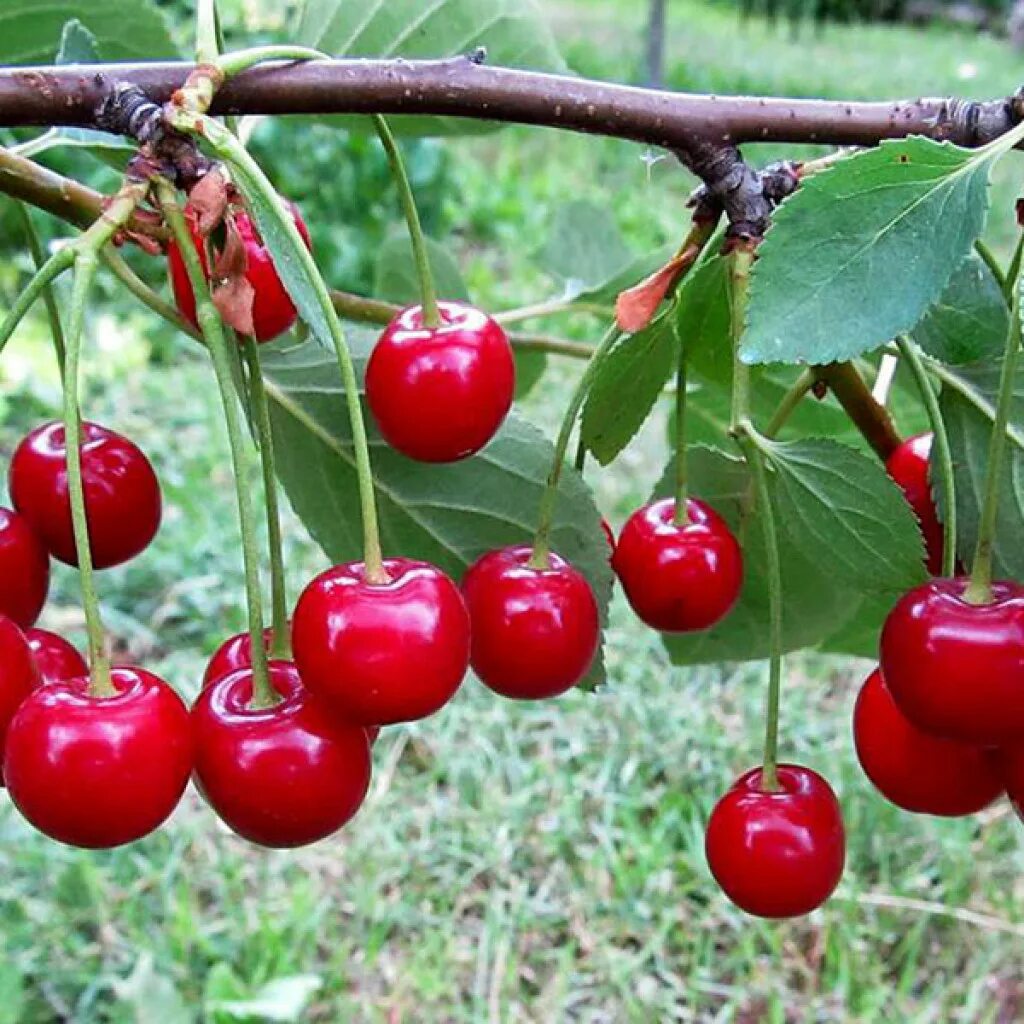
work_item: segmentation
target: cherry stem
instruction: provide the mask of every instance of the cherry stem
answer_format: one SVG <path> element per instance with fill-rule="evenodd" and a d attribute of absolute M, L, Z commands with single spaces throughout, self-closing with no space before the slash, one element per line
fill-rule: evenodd
<path fill-rule="evenodd" d="M 381 115 L 373 115 L 373 121 L 386 154 L 397 189 L 407 225 L 420 287 L 423 322 L 426 327 L 439 327 L 442 322 L 426 244 L 418 211 L 400 150 L 387 122 Z"/>
<path fill-rule="evenodd" d="M 1024 258 L 1024 233 L 1020 233 L 1004 280 L 1003 293 L 1008 304 L 1012 304 L 1012 295 L 1020 274 L 1022 262 Z"/>
<path fill-rule="evenodd" d="M 234 76 L 262 63 L 273 61 L 294 61 L 327 60 L 331 57 L 324 52 L 308 47 L 284 44 L 278 44 L 252 48 L 236 51 L 206 62 L 216 65 L 226 79 Z"/>
<path fill-rule="evenodd" d="M 1007 427 L 1014 396 L 1014 389 L 1021 336 L 1019 288 L 1013 292 L 1010 315 L 1010 321 L 987 460 L 977 542 L 972 567 L 970 581 L 963 595 L 964 600 L 973 604 L 988 604 L 994 601 L 992 586 L 994 545 L 1001 475 L 1005 449 Z"/>
<path fill-rule="evenodd" d="M 746 246 L 736 246 L 729 255 L 729 272 L 728 276 L 731 332 L 734 356 L 733 363 L 733 381 L 731 401 L 730 432 L 735 434 L 749 417 L 750 403 L 750 367 L 739 358 L 739 345 L 745 323 L 750 272 L 753 261 L 753 249 Z"/>
<path fill-rule="evenodd" d="M 951 577 L 955 574 L 957 527 L 954 468 L 949 440 L 935 390 L 932 385 L 923 361 L 916 347 L 906 336 L 897 336 L 896 341 L 900 354 L 911 370 L 927 413 L 933 436 L 934 465 L 938 468 L 943 490 L 942 519 L 944 533 L 943 537 L 942 576 Z"/>
<path fill-rule="evenodd" d="M 675 526 L 684 527 L 690 522 L 688 504 L 687 461 L 686 420 L 687 390 L 687 371 L 685 347 L 675 328 L 675 320 L 673 320 L 673 330 L 678 351 L 677 356 L 676 390 L 675 401 L 675 503 L 673 521 Z"/>
<path fill-rule="evenodd" d="M 771 419 L 764 429 L 764 436 L 770 439 L 775 438 L 785 425 L 800 403 L 806 396 L 813 386 L 816 380 L 816 373 L 809 368 L 802 371 L 794 383 L 782 398 Z"/>
<path fill-rule="evenodd" d="M 562 420 L 555 447 L 553 459 L 539 507 L 538 524 L 529 565 L 537 570 L 550 568 L 550 537 L 557 500 L 558 487 L 572 432 L 580 410 L 604 358 L 620 337 L 620 329 L 613 323 L 608 329 L 589 360 L 571 397 Z"/>
<path fill-rule="evenodd" d="M 166 179 L 156 178 L 155 183 L 160 207 L 181 254 L 195 299 L 197 318 L 212 360 L 222 405 L 232 461 L 242 547 L 253 675 L 253 688 L 249 708 L 262 708 L 274 705 L 279 699 L 270 682 L 267 656 L 263 641 L 263 618 L 256 520 L 250 500 L 247 481 L 248 467 L 228 344 L 219 315 L 213 303 L 197 250 L 191 238 L 173 186 Z"/>
<path fill-rule="evenodd" d="M 271 577 L 272 621 L 271 656 L 283 659 L 291 659 L 281 525 L 276 475 L 273 433 L 258 344 L 254 337 L 248 335 L 244 340 L 243 350 L 248 369 L 250 393 L 263 477 Z"/>
<path fill-rule="evenodd" d="M 66 347 L 64 333 L 56 300 L 51 282 L 47 282 L 43 286 L 42 295 L 46 307 L 58 370 L 63 381 Z M 27 206 L 19 201 L 14 201 L 14 206 L 23 228 L 36 271 L 41 271 L 47 262 L 41 241 L 33 223 Z"/>
<path fill-rule="evenodd" d="M 220 51 L 218 35 L 218 21 L 216 7 L 216 0 L 197 0 L 196 29 L 196 63 L 201 64 L 213 64 L 218 58 Z"/>
<path fill-rule="evenodd" d="M 1001 290 L 1005 290 L 1008 283 L 1007 278 L 997 258 L 988 245 L 979 239 L 974 242 L 974 247 L 977 254 L 987 266 L 992 273 Z"/>
<path fill-rule="evenodd" d="M 0 325 L 0 351 L 1 353 L 19 324 L 36 300 L 60 274 L 71 267 L 75 261 L 75 250 L 73 246 L 66 246 L 55 253 L 40 267 L 24 289 L 20 292 L 8 314 Z"/>

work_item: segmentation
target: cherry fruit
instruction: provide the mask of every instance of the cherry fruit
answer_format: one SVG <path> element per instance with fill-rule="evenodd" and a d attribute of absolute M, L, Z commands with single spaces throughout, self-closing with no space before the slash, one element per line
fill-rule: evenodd
<path fill-rule="evenodd" d="M 390 582 L 373 584 L 366 579 L 362 562 L 338 565 L 317 576 L 301 594 L 293 615 L 292 644 L 295 661 L 304 684 L 344 719 L 367 726 L 418 720 L 435 712 L 452 697 L 460 685 L 468 665 L 470 639 L 469 618 L 458 588 L 440 569 L 426 563 L 403 559 L 388 559 L 384 564 Z"/>
<path fill-rule="evenodd" d="M 762 786 L 762 768 L 755 768 L 739 778 L 713 808 L 706 834 L 706 855 L 711 872 L 730 900 L 746 912 L 764 918 L 785 918 L 806 914 L 823 904 L 839 884 L 845 861 L 845 834 L 838 802 L 830 786 L 820 775 L 805 767 L 781 763 L 777 770 L 779 790 L 766 792 Z"/>
<path fill-rule="evenodd" d="M 0 615 L 0 757 L 3 752 L 8 728 L 19 707 L 39 684 L 39 673 L 26 637 L 14 622 L 5 616 Z"/>
<path fill-rule="evenodd" d="M 892 803 L 908 811 L 950 817 L 969 815 L 983 809 L 1001 794 L 1003 787 L 999 763 L 994 752 L 976 746 L 939 738 L 924 732 L 911 723 L 898 708 L 879 670 L 874 670 L 864 683 L 857 699 L 853 719 L 853 732 L 857 755 L 865 773 L 877 789 Z"/>
<path fill-rule="evenodd" d="M 482 448 L 494 435 L 511 407 L 515 388 L 515 365 L 511 346 L 500 324 L 480 311 L 462 303 L 438 302 L 442 323 L 434 328 L 425 325 L 421 306 L 404 309 L 384 330 L 372 352 L 366 371 L 366 398 L 383 437 L 393 447 L 412 459 L 429 462 L 450 462 L 467 457 Z"/>
<path fill-rule="evenodd" d="M 252 648 L 250 634 L 246 631 L 231 636 L 220 645 L 211 657 L 204 672 L 201 686 L 205 688 L 218 679 L 239 669 L 247 669 L 252 667 Z M 272 627 L 266 627 L 263 632 L 263 643 L 265 651 L 270 654 L 274 637 Z"/>
<path fill-rule="evenodd" d="M 1008 796 L 1019 818 L 1024 822 L 1024 744 L 1019 744 L 1013 747 L 1002 750 L 999 755 L 1001 775 Z"/>
<path fill-rule="evenodd" d="M 271 684 L 282 699 L 271 707 L 249 708 L 253 686 L 252 669 L 239 669 L 217 679 L 201 692 L 192 713 L 196 746 L 196 777 L 203 796 L 231 829 L 252 842 L 271 847 L 292 847 L 313 843 L 337 831 L 356 813 L 366 795 L 372 770 L 366 731 L 331 714 L 304 686 L 293 663 L 273 660 L 269 667 Z"/>
<path fill-rule="evenodd" d="M 88 676 L 55 682 L 35 690 L 21 705 L 8 730 L 3 773 L 13 802 L 32 825 L 52 838 L 76 847 L 107 848 L 135 841 L 157 828 L 173 812 L 188 782 L 192 764 L 191 726 L 187 709 L 176 693 L 156 675 L 136 667 L 116 667 L 110 671 L 116 694 L 107 698 L 91 696 Z"/>
<path fill-rule="evenodd" d="M 547 568 L 531 567 L 532 547 L 518 546 L 488 552 L 469 568 L 462 584 L 471 624 L 471 666 L 483 684 L 502 696 L 518 699 L 550 698 L 565 692 L 578 683 L 588 671 L 598 648 L 600 628 L 596 601 L 586 577 L 553 552 Z"/>
<path fill-rule="evenodd" d="M 30 628 L 24 632 L 42 685 L 88 675 L 88 667 L 80 652 L 68 641 L 55 633 L 39 628 Z"/>
<path fill-rule="evenodd" d="M 918 729 L 939 737 L 982 746 L 998 745 L 1024 739 L 1024 588 L 1013 582 L 993 583 L 994 602 L 982 605 L 968 603 L 963 596 L 969 581 L 962 579 L 935 578 L 905 593 L 888 615 L 881 634 L 880 665 L 885 682 L 899 709 Z"/>
<path fill-rule="evenodd" d="M 0 507 L 0 614 L 8 617 L 23 629 L 33 625 L 42 610 L 49 588 L 50 571 L 49 556 L 45 547 L 25 518 L 9 509 Z"/>
<path fill-rule="evenodd" d="M 155 536 L 161 520 L 161 496 L 158 480 L 145 454 L 130 440 L 104 427 L 83 421 L 81 455 L 84 492 L 93 565 L 97 570 L 121 564 L 141 552 Z M 64 428 L 62 423 L 50 422 L 34 430 L 20 442 L 12 458 L 9 473 L 10 494 L 18 512 L 26 518 L 51 554 L 66 564 L 77 565 L 70 506 Z"/>
<path fill-rule="evenodd" d="M 662 499 L 639 509 L 628 519 L 620 534 L 612 564 L 632 608 L 647 625 L 664 632 L 685 632 L 706 629 L 722 619 L 737 601 L 743 581 L 742 551 L 727 524 L 710 506 L 696 499 L 687 499 L 689 522 L 679 525 L 674 524 L 675 503 L 674 499 Z"/>
<path fill-rule="evenodd" d="M 886 468 L 889 475 L 902 490 L 908 503 L 918 519 L 925 543 L 927 569 L 933 575 L 941 574 L 944 536 L 943 527 L 938 518 L 929 480 L 929 461 L 933 440 L 933 433 L 924 433 L 909 438 L 901 443 L 887 459 Z"/>
<path fill-rule="evenodd" d="M 297 317 L 297 312 L 280 279 L 269 252 L 249 214 L 245 210 L 234 208 L 230 213 L 242 242 L 246 261 L 244 276 L 253 289 L 252 317 L 255 337 L 259 342 L 269 341 L 291 328 Z M 178 310 L 194 327 L 198 327 L 195 298 L 184 262 L 176 244 L 172 241 L 168 246 L 167 254 L 172 288 Z M 195 225 L 194 217 L 186 215 L 186 220 L 206 278 L 210 279 L 205 245 Z M 288 202 L 288 206 L 300 235 L 308 248 L 312 248 L 308 230 L 295 204 Z"/>

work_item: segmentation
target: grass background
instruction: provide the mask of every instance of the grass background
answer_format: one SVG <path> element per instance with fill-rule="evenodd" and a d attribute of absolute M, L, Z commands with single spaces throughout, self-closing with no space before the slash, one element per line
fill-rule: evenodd
<path fill-rule="evenodd" d="M 970 820 L 949 822 L 904 816 L 875 795 L 857 768 L 848 733 L 852 701 L 867 665 L 796 656 L 786 662 L 783 751 L 826 774 L 841 794 L 849 835 L 849 867 L 837 897 L 806 921 L 765 925 L 730 907 L 708 876 L 702 849 L 703 824 L 718 793 L 759 756 L 763 666 L 675 669 L 616 596 L 608 642 L 610 687 L 595 696 L 573 694 L 535 707 L 500 701 L 471 680 L 445 712 L 424 724 L 387 730 L 376 747 L 372 792 L 358 818 L 337 838 L 296 854 L 252 849 L 223 830 L 192 793 L 160 833 L 128 849 L 98 854 L 65 849 L 34 834 L 0 797 L 0 1022 L 161 1022 L 263 1020 L 410 1022 L 900 1021 L 1014 1022 L 1024 1018 L 1024 852 L 1020 827 L 1002 805 Z M 166 490 L 167 522 L 146 556 L 102 577 L 104 613 L 123 650 L 192 695 L 210 650 L 242 625 L 240 560 L 222 431 L 208 367 L 132 308 L 100 301 L 92 314 L 88 415 L 133 435 L 152 456 Z M 530 260 L 559 204 L 582 197 L 612 208 L 629 244 L 644 252 L 677 238 L 690 181 L 677 168 L 630 144 L 513 128 L 495 136 L 424 147 L 420 164 L 443 163 L 446 177 L 433 214 L 480 301 L 496 309 L 542 298 L 550 286 Z M 1019 83 L 1019 59 L 1000 42 L 947 31 L 855 26 L 801 34 L 683 0 L 670 3 L 669 82 L 673 87 L 714 91 L 869 97 L 948 92 L 1005 96 Z M 623 0 L 545 3 L 571 65 L 582 73 L 628 81 L 638 73 L 644 5 Z M 6 353 L 0 378 L 0 446 L 5 457 L 21 432 L 58 408 L 40 322 L 32 323 Z M 616 526 L 648 491 L 663 462 L 662 430 L 652 427 L 610 473 L 591 473 L 601 503 Z M 82 636 L 74 577 L 60 568 L 44 624 Z M 1007 160 L 996 181 L 991 239 L 1005 252 L 1018 162 Z M 286 540 L 292 594 L 323 561 L 291 520 Z M 549 427 L 571 371 L 559 366 L 528 403 L 529 412 Z M 301 204 L 322 186 L 315 176 L 289 191 Z M 778 147 L 750 148 L 757 162 L 780 156 Z M 323 136 L 298 127 L 311 153 Z M 564 332 L 582 336 L 584 325 L 569 319 Z M 320 233 L 345 229 L 317 219 Z"/>

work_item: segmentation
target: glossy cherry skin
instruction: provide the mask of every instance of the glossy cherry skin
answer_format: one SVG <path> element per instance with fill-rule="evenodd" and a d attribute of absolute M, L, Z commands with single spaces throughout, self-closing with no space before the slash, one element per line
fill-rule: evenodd
<path fill-rule="evenodd" d="M 242 240 L 247 262 L 245 276 L 253 288 L 253 305 L 252 310 L 254 334 L 258 342 L 268 342 L 291 328 L 297 317 L 297 313 L 277 273 L 270 255 L 248 213 L 238 208 L 232 214 Z M 168 246 L 167 255 L 172 288 L 178 310 L 192 325 L 198 327 L 194 295 L 180 251 L 172 241 Z M 209 272 L 204 245 L 191 217 L 187 217 L 190 233 L 198 251 L 205 276 L 209 279 Z M 287 203 L 297 228 L 308 249 L 311 243 L 307 228 L 296 206 L 292 203 Z"/>
<path fill-rule="evenodd" d="M 49 589 L 50 571 L 49 554 L 26 518 L 11 510 L 0 506 L 0 614 L 9 617 L 23 629 L 34 624 L 42 609 Z"/>
<path fill-rule="evenodd" d="M 865 680 L 857 699 L 853 719 L 853 734 L 858 758 L 867 776 L 883 796 L 898 807 L 911 812 L 950 817 L 964 816 L 982 810 L 1001 794 L 1003 787 L 998 759 L 993 751 L 981 747 L 938 738 L 920 730 L 907 719 L 896 705 L 878 669 Z"/>
<path fill-rule="evenodd" d="M 148 459 L 134 443 L 113 431 L 93 423 L 83 422 L 81 457 L 92 561 L 97 570 L 118 565 L 137 555 L 150 543 L 159 528 L 162 506 L 159 483 Z M 26 518 L 51 554 L 68 565 L 77 565 L 70 508 L 63 423 L 52 422 L 35 429 L 20 442 L 11 461 L 9 476 L 10 495 L 19 513 Z"/>
<path fill-rule="evenodd" d="M 467 457 L 482 448 L 493 436 L 511 408 L 515 387 L 515 365 L 511 346 L 500 324 L 480 311 L 459 302 L 440 302 L 439 308 L 443 322 L 439 327 L 425 327 L 421 307 L 415 306 L 402 311 L 384 330 L 372 352 L 366 371 L 366 399 L 382 435 L 391 446 L 412 459 L 428 462 L 450 462 Z"/>
<path fill-rule="evenodd" d="M 47 684 L 78 677 L 88 674 L 88 666 L 81 654 L 70 642 L 55 633 L 39 628 L 30 628 L 24 632 L 38 672 L 40 684 Z"/>
<path fill-rule="evenodd" d="M 993 583 L 995 602 L 985 605 L 968 604 L 962 597 L 968 580 L 936 578 L 911 590 L 898 601 L 884 623 L 880 646 L 880 666 L 885 682 L 899 709 L 919 729 L 940 737 L 978 745 L 1000 745 L 1024 738 L 1024 588 L 1013 582 Z"/>
<path fill-rule="evenodd" d="M 928 570 L 933 576 L 941 573 L 944 532 L 938 517 L 929 480 L 929 461 L 933 438 L 933 433 L 924 433 L 909 438 L 900 444 L 887 460 L 886 467 L 889 476 L 898 484 L 919 521 L 926 548 L 926 562 Z"/>
<path fill-rule="evenodd" d="M 514 699 L 552 698 L 573 688 L 586 674 L 598 649 L 600 630 L 597 604 L 589 584 L 582 574 L 555 553 L 550 554 L 550 568 L 538 569 L 529 565 L 533 549 L 525 545 L 488 552 L 468 569 L 462 586 L 471 621 L 471 664 L 477 677 L 497 694 Z"/>
<path fill-rule="evenodd" d="M 718 802 L 711 815 L 706 834 L 706 856 L 713 875 L 731 901 L 749 914 L 766 918 L 785 918 L 807 914 L 823 904 L 838 886 L 845 863 L 845 835 L 839 804 L 830 786 L 820 775 L 805 767 L 781 763 L 778 767 L 779 791 L 763 792 L 760 767 L 741 776 Z"/>
<path fill-rule="evenodd" d="M 0 615 L 0 757 L 3 752 L 9 725 L 20 706 L 39 684 L 39 673 L 26 637 L 14 622 L 5 616 Z M 0 773 L 0 782 L 4 779 Z"/>
<path fill-rule="evenodd" d="M 201 692 L 192 712 L 196 747 L 195 770 L 198 787 L 206 800 L 233 831 L 252 842 L 269 847 L 293 847 L 316 842 L 341 828 L 358 810 L 366 794 L 371 776 L 369 745 L 364 728 L 339 720 L 303 686 L 297 670 L 291 662 L 271 661 L 270 681 L 283 700 L 269 708 L 249 709 L 253 682 L 251 669 L 240 669 L 219 678 Z"/>
<path fill-rule="evenodd" d="M 735 604 L 743 583 L 743 565 L 741 548 L 726 523 L 710 506 L 696 499 L 688 499 L 689 523 L 674 525 L 675 500 L 663 499 L 639 509 L 628 519 L 619 536 L 612 564 L 631 606 L 640 619 L 652 628 L 665 632 L 686 632 L 706 629 L 722 619 Z"/>
<path fill-rule="evenodd" d="M 88 695 L 89 679 L 83 676 L 39 687 L 22 704 L 9 728 L 3 770 L 12 800 L 27 820 L 43 833 L 66 844 L 88 848 L 108 848 L 132 842 L 155 830 L 175 809 L 188 781 L 192 765 L 191 725 L 187 709 L 176 693 L 158 677 L 137 667 L 116 667 L 110 671 L 117 694 L 103 699 Z"/>
<path fill-rule="evenodd" d="M 362 562 L 338 565 L 317 576 L 304 590 L 294 610 L 292 630 L 293 655 L 304 684 L 344 719 L 368 726 L 417 720 L 436 712 L 455 694 L 468 668 L 470 638 L 469 618 L 459 590 L 451 580 L 434 565 L 405 559 L 388 559 L 384 564 L 391 582 L 373 585 L 365 580 Z"/>

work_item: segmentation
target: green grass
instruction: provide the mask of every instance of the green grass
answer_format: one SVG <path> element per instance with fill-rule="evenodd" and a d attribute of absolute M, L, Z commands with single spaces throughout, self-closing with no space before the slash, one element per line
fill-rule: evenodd
<path fill-rule="evenodd" d="M 271 853 L 249 847 L 223 830 L 193 794 L 161 833 L 131 848 L 108 853 L 73 852 L 34 835 L 0 796 L 0 1023 L 270 1020 L 250 1002 L 278 993 L 279 1019 L 360 1024 L 518 1022 L 806 1021 L 991 1022 L 1024 1016 L 1024 852 L 1018 827 L 1005 805 L 960 823 L 913 818 L 888 806 L 864 781 L 851 750 L 848 718 L 864 666 L 795 656 L 786 662 L 783 752 L 827 774 L 840 792 L 849 833 L 849 867 L 838 896 L 807 921 L 764 925 L 732 909 L 709 879 L 701 834 L 710 807 L 730 778 L 759 758 L 763 667 L 677 669 L 669 665 L 656 638 L 638 627 L 616 596 L 608 642 L 609 688 L 532 707 L 500 701 L 471 680 L 444 714 L 416 727 L 388 729 L 375 749 L 375 779 L 365 808 L 341 836 L 300 853 Z M 210 373 L 181 345 L 172 348 L 151 319 L 108 303 L 92 319 L 94 383 L 85 402 L 90 415 L 132 434 L 151 453 L 169 498 L 166 525 L 144 558 L 102 576 L 103 610 L 127 657 L 141 659 L 189 696 L 196 690 L 204 658 L 223 636 L 242 627 L 240 562 L 224 445 Z M 530 261 L 556 205 L 581 196 L 612 207 L 630 246 L 644 252 L 679 236 L 690 179 L 666 160 L 648 167 L 636 146 L 516 128 L 499 136 L 452 143 L 454 181 L 441 216 L 476 295 L 493 308 L 541 299 L 553 288 Z M 1019 61 L 998 42 L 947 33 L 836 26 L 793 43 L 786 30 L 753 23 L 742 30 L 725 10 L 672 2 L 671 81 L 695 89 L 865 96 L 963 91 L 958 65 L 977 64 L 970 91 L 991 96 L 1013 91 Z M 575 66 L 588 73 L 628 79 L 638 63 L 641 4 L 591 2 L 549 5 Z M 36 321 L 4 355 L 0 449 L 55 408 L 56 390 Z M 662 425 L 653 424 L 610 473 L 590 472 L 602 505 L 616 524 L 649 489 L 665 459 Z M 72 574 L 59 568 L 47 624 L 82 635 Z M 323 561 L 291 520 L 288 563 L 292 594 Z M 530 402 L 529 411 L 550 428 L 570 376 L 562 366 Z M 1013 162 L 1008 161 L 994 195 L 1003 208 L 994 236 L 1005 244 Z M 281 982 L 311 994 L 288 1018 Z M 575 318 L 564 329 L 581 338 L 591 328 Z M 147 367 L 153 349 L 165 362 Z"/>

